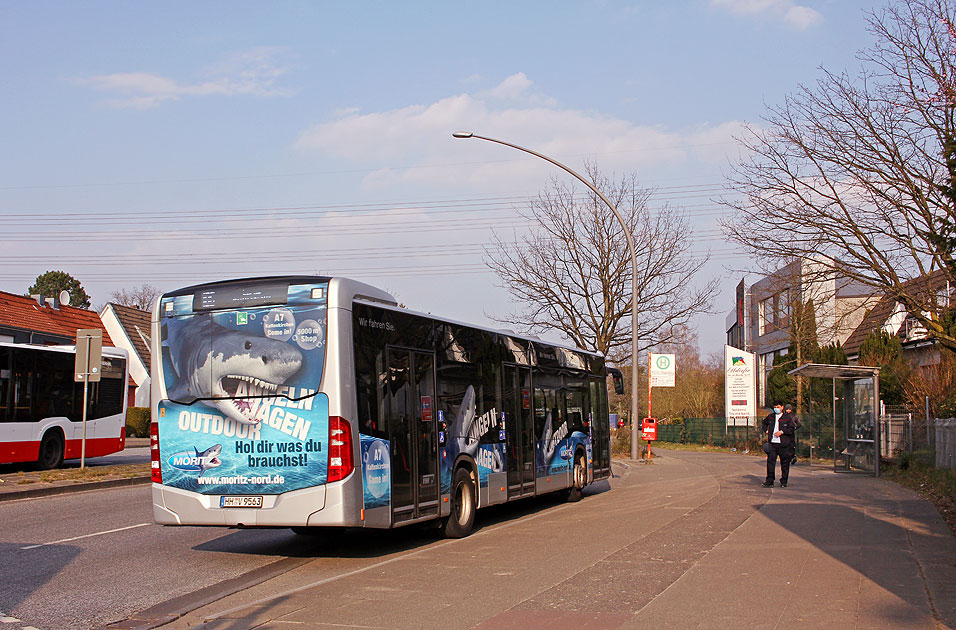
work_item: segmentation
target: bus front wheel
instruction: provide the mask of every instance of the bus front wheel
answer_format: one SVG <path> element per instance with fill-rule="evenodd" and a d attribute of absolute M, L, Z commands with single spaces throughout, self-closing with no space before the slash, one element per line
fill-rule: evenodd
<path fill-rule="evenodd" d="M 476 501 L 475 487 L 470 473 L 464 468 L 458 468 L 454 474 L 452 488 L 452 498 L 451 513 L 445 522 L 444 531 L 445 536 L 449 538 L 461 538 L 466 536 L 472 531 L 475 519 Z"/>
<path fill-rule="evenodd" d="M 55 431 L 50 431 L 43 435 L 40 446 L 37 463 L 38 468 L 45 470 L 59 468 L 62 464 L 64 457 L 64 443 L 62 435 Z"/>

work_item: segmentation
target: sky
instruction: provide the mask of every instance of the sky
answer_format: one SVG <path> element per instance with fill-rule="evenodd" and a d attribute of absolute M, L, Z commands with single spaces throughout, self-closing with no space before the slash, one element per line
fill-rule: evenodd
<path fill-rule="evenodd" d="M 348 276 L 388 290 L 409 308 L 487 326 L 516 308 L 483 259 L 494 233 L 512 235 L 528 228 L 517 211 L 563 173 L 538 158 L 489 142 L 453 139 L 452 131 L 470 131 L 531 148 L 581 171 L 589 161 L 612 177 L 633 173 L 652 192 L 651 207 L 681 208 L 692 221 L 694 252 L 709 259 L 698 281 L 717 276 L 721 286 L 713 310 L 694 319 L 702 353 L 720 351 L 736 284 L 752 263 L 722 236 L 718 227 L 730 164 L 742 155 L 735 137 L 801 84 L 813 84 L 821 68 L 856 69 L 856 53 L 871 44 L 865 17 L 883 3 L 853 0 L 745 0 L 453 2 L 28 2 L 0 1 L 0 290 L 23 294 L 39 274 L 57 268 L 78 278 L 97 307 L 106 304 L 112 292 L 148 284 L 165 291 L 207 281 L 262 275 L 313 273 Z"/>

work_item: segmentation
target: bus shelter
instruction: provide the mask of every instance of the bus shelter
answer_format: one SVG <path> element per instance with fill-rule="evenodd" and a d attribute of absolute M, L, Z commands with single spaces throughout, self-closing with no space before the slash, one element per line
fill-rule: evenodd
<path fill-rule="evenodd" d="M 829 467 L 831 459 L 834 472 L 860 472 L 879 476 L 880 435 L 879 416 L 879 367 L 818 364 L 809 363 L 789 371 L 790 375 L 830 380 L 832 388 L 831 405 L 821 405 L 819 397 L 816 405 L 832 408 L 832 433 L 820 413 L 813 413 L 814 397 L 812 388 L 807 414 L 810 420 L 809 455 L 810 464 Z"/>

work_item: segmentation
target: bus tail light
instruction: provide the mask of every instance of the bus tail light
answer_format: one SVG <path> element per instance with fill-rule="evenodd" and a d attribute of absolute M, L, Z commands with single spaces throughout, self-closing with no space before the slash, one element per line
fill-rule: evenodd
<path fill-rule="evenodd" d="M 341 417 L 331 416 L 329 420 L 329 444 L 328 483 L 346 478 L 353 470 L 351 430 L 349 423 Z"/>
<path fill-rule="evenodd" d="M 151 466 L 151 481 L 155 483 L 162 483 L 162 475 L 160 463 L 160 455 L 158 429 L 158 423 L 153 421 L 150 425 L 150 444 Z"/>

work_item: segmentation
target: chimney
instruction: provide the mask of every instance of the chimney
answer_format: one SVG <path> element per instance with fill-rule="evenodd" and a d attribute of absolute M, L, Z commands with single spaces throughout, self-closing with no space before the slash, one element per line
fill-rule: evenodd
<path fill-rule="evenodd" d="M 44 297 L 40 294 L 32 294 L 30 297 L 36 301 L 37 305 L 41 307 L 45 305 Z"/>
<path fill-rule="evenodd" d="M 59 299 L 54 297 L 52 298 L 48 297 L 44 300 L 50 307 L 56 310 L 59 310 L 60 304 Z"/>

